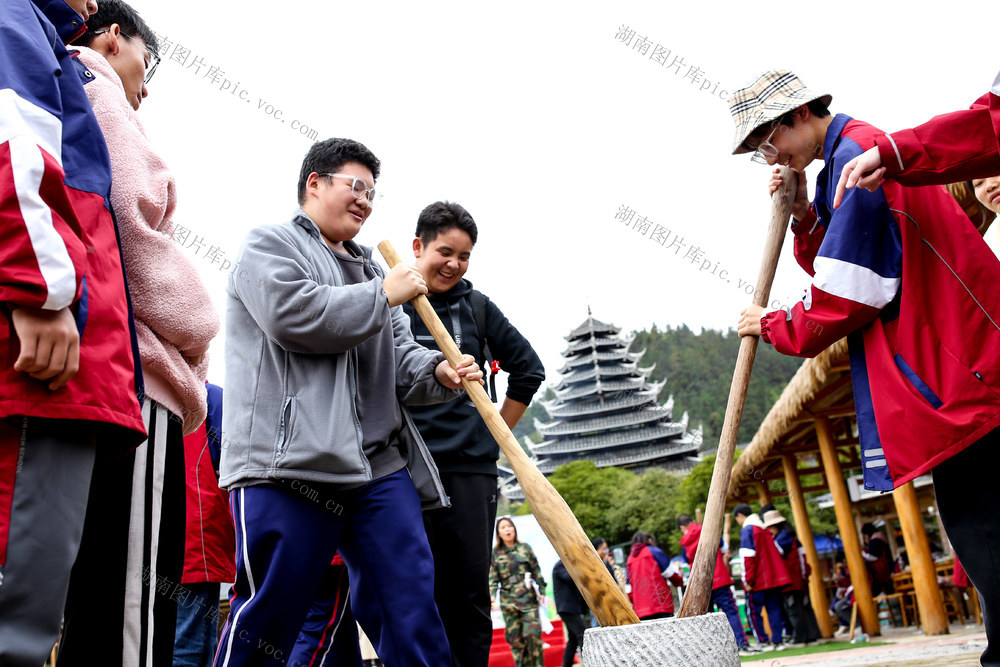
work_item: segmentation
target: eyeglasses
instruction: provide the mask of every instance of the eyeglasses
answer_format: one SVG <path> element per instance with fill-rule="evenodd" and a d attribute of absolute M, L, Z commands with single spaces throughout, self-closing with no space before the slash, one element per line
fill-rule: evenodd
<path fill-rule="evenodd" d="M 366 199 L 370 207 L 375 205 L 376 198 L 376 192 L 374 188 L 368 188 L 364 180 L 354 176 L 346 174 L 325 173 L 321 173 L 317 175 L 333 178 L 343 178 L 352 180 L 351 188 L 352 194 L 357 200 Z"/>
<path fill-rule="evenodd" d="M 143 83 L 147 85 L 153 76 L 160 62 L 160 57 L 156 54 L 149 51 L 148 47 L 144 46 L 145 58 L 144 57 L 145 69 L 145 74 Z M 110 32 L 111 28 L 105 28 L 93 32 L 94 36 L 104 33 Z M 119 33 L 131 41 L 135 41 L 135 38 L 122 31 Z"/>
<path fill-rule="evenodd" d="M 777 158 L 779 151 L 770 141 L 776 131 L 779 129 L 780 125 L 775 125 L 768 136 L 756 148 L 751 158 L 752 162 L 760 164 L 768 164 L 768 158 Z"/>

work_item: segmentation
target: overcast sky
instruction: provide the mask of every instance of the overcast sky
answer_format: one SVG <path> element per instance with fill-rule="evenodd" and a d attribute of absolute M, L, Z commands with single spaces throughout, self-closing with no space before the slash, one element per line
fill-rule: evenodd
<path fill-rule="evenodd" d="M 535 347 L 554 381 L 568 331 L 585 319 L 588 304 L 597 318 L 629 330 L 685 323 L 695 329 L 733 327 L 756 278 L 768 215 L 767 168 L 729 154 L 734 131 L 724 93 L 746 85 L 767 68 L 789 67 L 817 92 L 833 94 L 833 108 L 892 131 L 969 104 L 989 87 L 1000 64 L 994 30 L 977 35 L 981 19 L 996 17 L 993 2 L 962 3 L 960 11 L 938 3 L 647 3 L 351 3 L 319 1 L 175 3 L 132 1 L 155 31 L 171 42 L 139 113 L 150 138 L 172 167 L 179 187 L 176 224 L 190 230 L 187 250 L 223 313 L 226 262 L 233 263 L 247 229 L 288 220 L 296 205 L 294 187 L 310 134 L 356 138 L 377 153 L 384 167 L 377 187 L 384 195 L 357 240 L 368 246 L 387 238 L 408 258 L 417 213 L 438 198 L 458 201 L 472 213 L 481 231 L 467 278 L 492 298 Z M 791 305 L 808 283 L 786 243 L 772 296 Z M 225 385 L 222 334 L 213 343 L 209 380 Z M 624 206 L 653 223 L 645 235 L 615 218 Z M 678 253 L 649 239 L 658 223 L 685 244 Z M 651 58 L 658 46 L 671 52 L 664 66 Z M 637 34 L 629 45 L 615 37 L 624 26 Z M 823 164 L 817 161 L 809 169 L 810 185 Z M 638 37 L 652 42 L 644 55 Z"/>

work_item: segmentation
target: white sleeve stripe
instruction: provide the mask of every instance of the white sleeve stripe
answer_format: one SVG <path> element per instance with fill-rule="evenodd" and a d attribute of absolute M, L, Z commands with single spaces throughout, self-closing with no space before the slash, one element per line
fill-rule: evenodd
<path fill-rule="evenodd" d="M 900 171 L 904 170 L 903 162 L 898 147 L 892 137 L 888 134 L 885 135 L 889 141 L 892 146 L 896 156 L 899 165 Z"/>
<path fill-rule="evenodd" d="M 754 549 L 740 547 L 739 552 L 739 556 L 743 558 L 755 556 L 756 553 Z"/>
<path fill-rule="evenodd" d="M 10 138 L 9 145 L 14 186 L 20 210 L 46 289 L 46 299 L 42 307 L 51 310 L 59 310 L 72 304 L 76 293 L 76 269 L 63 239 L 55 229 L 51 209 L 42 198 L 40 193 L 45 167 L 41 149 L 29 135 Z"/>
<path fill-rule="evenodd" d="M 813 282 L 814 286 L 832 295 L 850 300 L 879 309 L 890 303 L 897 293 L 901 282 L 901 278 L 884 278 L 867 267 L 828 257 L 816 257 L 814 261 L 815 274 Z"/>
<path fill-rule="evenodd" d="M 13 89 L 0 89 L 0 145 L 16 137 L 30 137 L 34 142 L 51 155 L 61 164 L 62 128 L 60 120 L 52 114 L 18 95 Z"/>
<path fill-rule="evenodd" d="M 991 92 L 996 95 L 1000 96 L 1000 73 L 999 71 L 996 77 L 991 88 Z"/>

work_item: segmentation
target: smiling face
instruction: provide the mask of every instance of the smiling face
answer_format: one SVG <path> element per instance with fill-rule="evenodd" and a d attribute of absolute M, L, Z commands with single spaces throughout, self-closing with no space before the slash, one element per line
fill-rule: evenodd
<path fill-rule="evenodd" d="M 974 179 L 972 182 L 976 197 L 984 206 L 995 213 L 1000 214 L 1000 176 L 993 176 L 993 177 L 982 179 Z"/>
<path fill-rule="evenodd" d="M 363 224 L 371 212 L 367 198 L 357 199 L 352 192 L 352 180 L 347 178 L 334 178 L 313 172 L 309 176 L 306 182 L 305 201 L 302 205 L 303 210 L 317 223 L 324 238 L 331 247 L 339 248 L 343 242 L 354 238 L 360 231 Z M 336 173 L 349 175 L 362 179 L 368 188 L 374 188 L 374 178 L 369 168 L 357 162 L 347 162 L 337 168 Z"/>
<path fill-rule="evenodd" d="M 811 137 L 811 128 L 807 123 L 803 122 L 800 116 L 795 116 L 794 124 L 790 126 L 778 124 L 770 142 L 778 151 L 777 157 L 768 157 L 768 164 L 772 166 L 776 164 L 786 165 L 796 171 L 803 171 L 808 164 L 816 157 L 815 144 Z"/>
<path fill-rule="evenodd" d="M 432 240 L 425 244 L 418 238 L 413 239 L 413 252 L 417 259 L 416 266 L 423 276 L 427 284 L 429 292 L 433 294 L 447 292 L 459 282 L 467 271 L 473 245 L 470 234 L 456 227 L 452 227 L 441 232 Z"/>
<path fill-rule="evenodd" d="M 820 118 L 812 114 L 805 105 L 790 112 L 793 124 L 786 125 L 774 120 L 758 127 L 747 138 L 745 146 L 751 150 L 756 150 L 765 141 L 777 151 L 777 155 L 765 155 L 768 166 L 785 165 L 796 171 L 803 171 L 814 159 L 823 157 L 823 144 L 827 128 L 832 120 L 830 116 Z"/>

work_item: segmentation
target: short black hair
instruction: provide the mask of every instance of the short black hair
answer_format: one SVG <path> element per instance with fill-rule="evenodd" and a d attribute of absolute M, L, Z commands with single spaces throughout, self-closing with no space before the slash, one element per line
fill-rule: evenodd
<path fill-rule="evenodd" d="M 445 201 L 438 201 L 427 206 L 419 213 L 415 234 L 425 245 L 431 242 L 441 233 L 453 228 L 460 229 L 468 234 L 473 245 L 477 242 L 478 230 L 475 221 L 466 209 L 457 203 Z"/>
<path fill-rule="evenodd" d="M 367 167 L 371 171 L 374 180 L 378 179 L 380 171 L 380 161 L 367 147 L 356 141 L 344 138 L 330 138 L 313 144 L 303 159 L 298 182 L 298 201 L 300 205 L 305 203 L 306 195 L 306 184 L 311 173 L 333 173 L 346 163 L 355 162 Z"/>
<path fill-rule="evenodd" d="M 758 126 L 751 132 L 743 142 L 743 146 L 749 150 L 755 150 L 750 147 L 758 145 L 779 126 L 793 127 L 796 110 L 802 106 L 808 107 L 811 114 L 819 118 L 831 116 L 828 106 L 820 100 L 816 99 L 789 111 L 782 115 Z"/>
<path fill-rule="evenodd" d="M 862 525 L 861 530 L 862 535 L 871 536 L 878 531 L 873 523 L 868 522 Z"/>
<path fill-rule="evenodd" d="M 74 41 L 74 44 L 87 47 L 91 45 L 96 36 L 97 31 L 108 28 L 114 24 L 118 24 L 122 32 L 129 37 L 137 37 L 141 38 L 150 54 L 159 56 L 159 43 L 156 35 L 135 9 L 121 0 L 100 0 L 97 13 L 91 14 L 86 24 L 87 28 L 86 32 Z"/>
<path fill-rule="evenodd" d="M 734 507 L 732 514 L 734 518 L 739 514 L 746 516 L 750 516 L 752 513 L 751 507 L 747 504 L 739 504 Z"/>
<path fill-rule="evenodd" d="M 762 504 L 760 510 L 761 515 L 769 511 L 773 511 L 777 508 L 772 504 L 768 503 L 766 504 Z"/>
<path fill-rule="evenodd" d="M 656 545 L 656 541 L 653 535 L 649 533 L 642 531 L 636 531 L 632 537 L 632 543 L 635 544 L 639 543 Z"/>
<path fill-rule="evenodd" d="M 679 514 L 676 520 L 678 527 L 683 528 L 692 523 L 693 521 L 692 517 L 687 514 Z"/>
<path fill-rule="evenodd" d="M 812 115 L 821 118 L 827 117 L 831 115 L 828 106 L 819 99 L 815 99 L 802 106 L 807 107 Z M 791 127 L 794 123 L 794 117 L 796 112 L 799 107 L 787 112 L 776 119 L 769 124 L 772 128 L 779 124 Z"/>
<path fill-rule="evenodd" d="M 592 539 L 592 544 L 596 551 L 598 549 L 604 544 L 608 544 L 605 538 L 600 537 L 596 537 Z"/>

